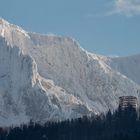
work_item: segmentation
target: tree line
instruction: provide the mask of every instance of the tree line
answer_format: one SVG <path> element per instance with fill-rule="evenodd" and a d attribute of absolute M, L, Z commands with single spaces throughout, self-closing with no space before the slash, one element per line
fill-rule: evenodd
<path fill-rule="evenodd" d="M 0 140 L 136 140 L 140 139 L 140 120 L 139 113 L 140 111 L 137 111 L 130 106 L 129 107 L 123 110 L 119 108 L 115 111 L 113 113 L 109 110 L 106 114 L 102 114 L 98 116 L 85 116 L 81 118 L 63 121 L 64 122 L 48 122 L 44 124 L 35 123 L 31 121 L 28 125 L 21 125 L 20 127 L 0 128 Z"/>

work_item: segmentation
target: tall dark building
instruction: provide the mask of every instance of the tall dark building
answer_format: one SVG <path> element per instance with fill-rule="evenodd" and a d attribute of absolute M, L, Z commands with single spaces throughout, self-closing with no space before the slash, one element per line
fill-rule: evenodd
<path fill-rule="evenodd" d="M 138 108 L 138 102 L 137 97 L 133 96 L 122 96 L 120 97 L 119 98 L 119 107 L 123 110 L 129 106 L 130 104 L 136 111 Z"/>

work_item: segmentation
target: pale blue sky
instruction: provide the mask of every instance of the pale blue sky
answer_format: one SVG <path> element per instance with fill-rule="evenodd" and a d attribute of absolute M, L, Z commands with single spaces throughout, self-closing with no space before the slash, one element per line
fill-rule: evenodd
<path fill-rule="evenodd" d="M 42 33 L 53 33 L 59 35 L 70 36 L 74 38 L 80 43 L 82 47 L 91 52 L 106 55 L 116 55 L 123 56 L 140 53 L 140 0 L 0 0 L 0 16 L 5 19 L 14 24 L 21 26 L 26 30 Z"/>

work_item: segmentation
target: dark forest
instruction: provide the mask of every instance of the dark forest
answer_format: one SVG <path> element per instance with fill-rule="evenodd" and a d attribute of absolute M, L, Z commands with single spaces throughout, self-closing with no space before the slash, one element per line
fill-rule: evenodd
<path fill-rule="evenodd" d="M 0 128 L 0 140 L 139 140 L 140 138 L 140 120 L 139 113 L 140 111 L 137 111 L 130 106 L 122 111 L 119 107 L 115 112 L 114 110 L 113 114 L 110 110 L 104 115 L 102 114 L 98 116 L 85 116 L 82 118 L 80 118 L 72 120 L 68 120 L 61 122 L 49 122 L 43 125 L 42 125 L 38 123 L 33 123 L 32 121 L 27 125 L 22 125 L 19 127 L 4 128 Z"/>

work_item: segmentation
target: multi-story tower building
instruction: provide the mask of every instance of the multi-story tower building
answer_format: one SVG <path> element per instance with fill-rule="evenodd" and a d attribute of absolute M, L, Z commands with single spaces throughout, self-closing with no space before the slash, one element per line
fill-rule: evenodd
<path fill-rule="evenodd" d="M 123 110 L 129 106 L 129 105 L 135 109 L 137 112 L 138 106 L 138 102 L 137 97 L 131 96 L 123 96 L 119 97 L 119 107 Z"/>

